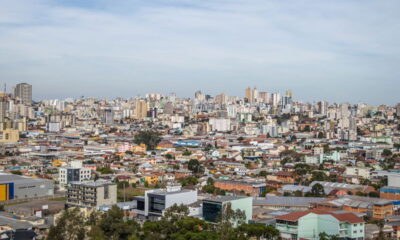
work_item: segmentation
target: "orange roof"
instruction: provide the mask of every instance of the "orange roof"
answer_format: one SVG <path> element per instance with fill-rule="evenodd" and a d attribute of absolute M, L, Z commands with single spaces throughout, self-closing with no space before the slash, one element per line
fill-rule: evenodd
<path fill-rule="evenodd" d="M 340 221 L 354 224 L 355 223 L 359 223 L 364 222 L 364 220 L 353 213 L 335 213 L 328 211 L 315 209 L 313 210 L 298 212 L 291 213 L 275 217 L 277 218 L 275 219 L 294 222 L 298 220 L 300 218 L 311 213 L 317 214 L 320 215 L 331 215 Z"/>

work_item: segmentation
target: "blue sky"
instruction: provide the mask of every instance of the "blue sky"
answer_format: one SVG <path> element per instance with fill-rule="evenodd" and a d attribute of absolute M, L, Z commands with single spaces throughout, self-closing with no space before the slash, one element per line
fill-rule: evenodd
<path fill-rule="evenodd" d="M 129 1 L 97 0 L 52 1 L 48 0 L 0 0 L 0 83 L 10 86 L 20 82 L 28 82 L 34 86 L 34 99 L 88 96 L 130 97 L 150 93 L 166 93 L 175 92 L 180 96 L 192 96 L 197 89 L 213 95 L 223 92 L 232 95 L 243 96 L 245 88 L 249 86 L 270 92 L 293 90 L 296 99 L 307 101 L 322 100 L 341 102 L 365 102 L 371 104 L 394 104 L 400 101 L 398 93 L 400 86 L 400 0 L 334 0 L 330 1 L 310 0 L 136 0 Z"/>

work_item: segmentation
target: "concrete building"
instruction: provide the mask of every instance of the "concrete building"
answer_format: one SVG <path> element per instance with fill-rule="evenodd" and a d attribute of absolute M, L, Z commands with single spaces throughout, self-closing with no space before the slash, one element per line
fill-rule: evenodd
<path fill-rule="evenodd" d="M 305 239 L 312 240 L 319 240 L 319 234 L 324 232 L 329 235 L 337 235 L 340 239 L 355 240 L 364 240 L 365 231 L 364 220 L 353 213 L 339 212 L 333 212 L 317 210 L 310 210 L 312 211 L 294 212 L 276 217 L 276 227 L 280 232 L 282 239 L 295 240 Z"/>
<path fill-rule="evenodd" d="M 98 181 L 96 182 L 72 182 L 67 186 L 67 190 L 66 195 L 67 199 L 66 203 L 68 207 L 74 207 L 89 208 L 91 209 L 106 205 L 112 205 L 117 203 L 117 186 L 115 183 Z"/>
<path fill-rule="evenodd" d="M 142 119 L 147 117 L 147 113 L 149 108 L 147 102 L 143 100 L 138 100 L 140 101 L 136 101 L 135 106 L 135 113 L 136 119 Z"/>
<path fill-rule="evenodd" d="M 15 86 L 14 93 L 14 97 L 19 99 L 23 104 L 31 104 L 32 102 L 32 85 L 25 83 L 20 83 Z"/>
<path fill-rule="evenodd" d="M 164 211 L 175 204 L 180 205 L 180 204 L 187 205 L 197 202 L 197 190 L 193 190 L 181 189 L 181 186 L 167 186 L 167 189 L 157 189 L 145 191 L 145 195 L 135 198 L 137 202 L 137 214 L 143 216 L 147 218 L 157 218 L 163 215 Z"/>
<path fill-rule="evenodd" d="M 0 141 L 0 142 L 15 143 L 19 141 L 19 130 L 14 129 L 10 128 L 8 128 L 3 131 L 2 132 L 2 137 Z"/>
<path fill-rule="evenodd" d="M 220 215 L 223 209 L 227 204 L 231 205 L 232 210 L 236 211 L 238 209 L 245 212 L 246 217 L 245 222 L 248 223 L 252 218 L 253 211 L 252 206 L 252 197 L 242 196 L 219 196 L 210 198 L 203 200 L 203 204 L 202 208 L 203 218 L 206 221 L 215 223 Z"/>
<path fill-rule="evenodd" d="M 365 179 L 369 179 L 370 177 L 370 170 L 369 168 L 361 167 L 346 167 L 345 175 L 352 176 L 354 176 L 361 177 Z"/>
<path fill-rule="evenodd" d="M 230 119 L 222 118 L 210 118 L 209 121 L 209 123 L 213 131 L 226 132 L 231 130 L 231 121 Z"/>
<path fill-rule="evenodd" d="M 214 182 L 214 186 L 223 190 L 229 191 L 233 191 L 237 193 L 243 192 L 243 193 L 252 195 L 253 196 L 261 196 L 265 191 L 266 184 L 265 181 L 263 182 L 248 181 L 250 182 L 243 181 L 225 180 L 217 180 Z"/>
<path fill-rule="evenodd" d="M 394 205 L 392 201 L 386 199 L 365 197 L 352 195 L 346 195 L 340 198 L 331 200 L 324 202 L 313 203 L 314 207 L 317 209 L 331 211 L 341 210 L 356 213 L 361 216 L 367 216 L 374 219 L 384 219 L 393 215 L 394 213 Z"/>
<path fill-rule="evenodd" d="M 59 168 L 59 176 L 60 190 L 65 190 L 66 185 L 71 182 L 81 182 L 85 181 L 90 180 L 91 176 L 91 169 L 82 167 L 82 161 L 72 161 L 69 166 Z"/>
<path fill-rule="evenodd" d="M 321 202 L 326 201 L 326 198 L 306 197 L 290 197 L 280 196 L 268 195 L 264 198 L 258 198 L 254 200 L 253 201 L 253 206 L 256 206 L 264 209 L 277 210 L 287 210 L 302 211 L 309 210 L 312 204 L 318 203 Z"/>
<path fill-rule="evenodd" d="M 54 194 L 54 185 L 53 181 L 37 178 L 33 178 L 27 177 L 1 172 L 0 175 L 0 201 L 3 201 L 15 199 L 25 199 L 38 197 L 51 196 Z"/>

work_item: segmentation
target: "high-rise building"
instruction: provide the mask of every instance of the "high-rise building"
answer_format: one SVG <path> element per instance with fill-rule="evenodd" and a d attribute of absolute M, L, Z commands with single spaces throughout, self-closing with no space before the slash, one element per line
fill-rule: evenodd
<path fill-rule="evenodd" d="M 249 103 L 255 103 L 257 100 L 259 96 L 258 90 L 256 88 L 252 89 L 250 88 L 246 88 L 245 93 L 245 100 L 246 98 Z"/>
<path fill-rule="evenodd" d="M 4 98 L 0 98 L 0 122 L 4 122 L 6 115 L 7 106 L 7 102 Z"/>
<path fill-rule="evenodd" d="M 204 102 L 206 98 L 206 95 L 204 94 L 200 91 L 196 91 L 195 94 L 195 100 L 199 102 Z"/>
<path fill-rule="evenodd" d="M 271 102 L 271 98 L 270 93 L 266 92 L 259 92 L 259 96 L 261 101 L 264 103 L 269 104 Z"/>
<path fill-rule="evenodd" d="M 19 99 L 23 104 L 31 104 L 32 102 L 32 85 L 25 83 L 20 83 L 15 86 L 14 93 L 14 97 Z"/>
<path fill-rule="evenodd" d="M 102 113 L 102 121 L 107 125 L 112 125 L 114 122 L 114 113 L 112 109 L 105 109 Z"/>
<path fill-rule="evenodd" d="M 142 100 L 137 100 L 135 104 L 135 114 L 137 119 L 142 119 L 147 117 L 148 107 L 148 105 L 146 101 Z"/>

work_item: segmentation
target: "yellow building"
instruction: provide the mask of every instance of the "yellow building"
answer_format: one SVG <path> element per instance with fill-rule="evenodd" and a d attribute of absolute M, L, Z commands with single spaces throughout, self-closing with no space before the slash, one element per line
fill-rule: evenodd
<path fill-rule="evenodd" d="M 143 100 L 138 100 L 140 101 L 136 101 L 135 106 L 135 113 L 136 119 L 142 119 L 147 117 L 148 107 L 148 106 L 147 102 Z"/>
<path fill-rule="evenodd" d="M 142 177 L 142 181 L 145 182 L 146 182 L 151 185 L 155 184 L 159 182 L 159 177 L 155 175 L 145 175 Z"/>
<path fill-rule="evenodd" d="M 147 148 L 148 147 L 144 144 L 139 144 L 141 145 L 136 145 L 132 146 L 131 150 L 133 151 L 131 152 L 146 152 Z"/>
<path fill-rule="evenodd" d="M 14 129 L 8 128 L 3 131 L 1 142 L 18 142 L 19 140 L 19 131 Z"/>

